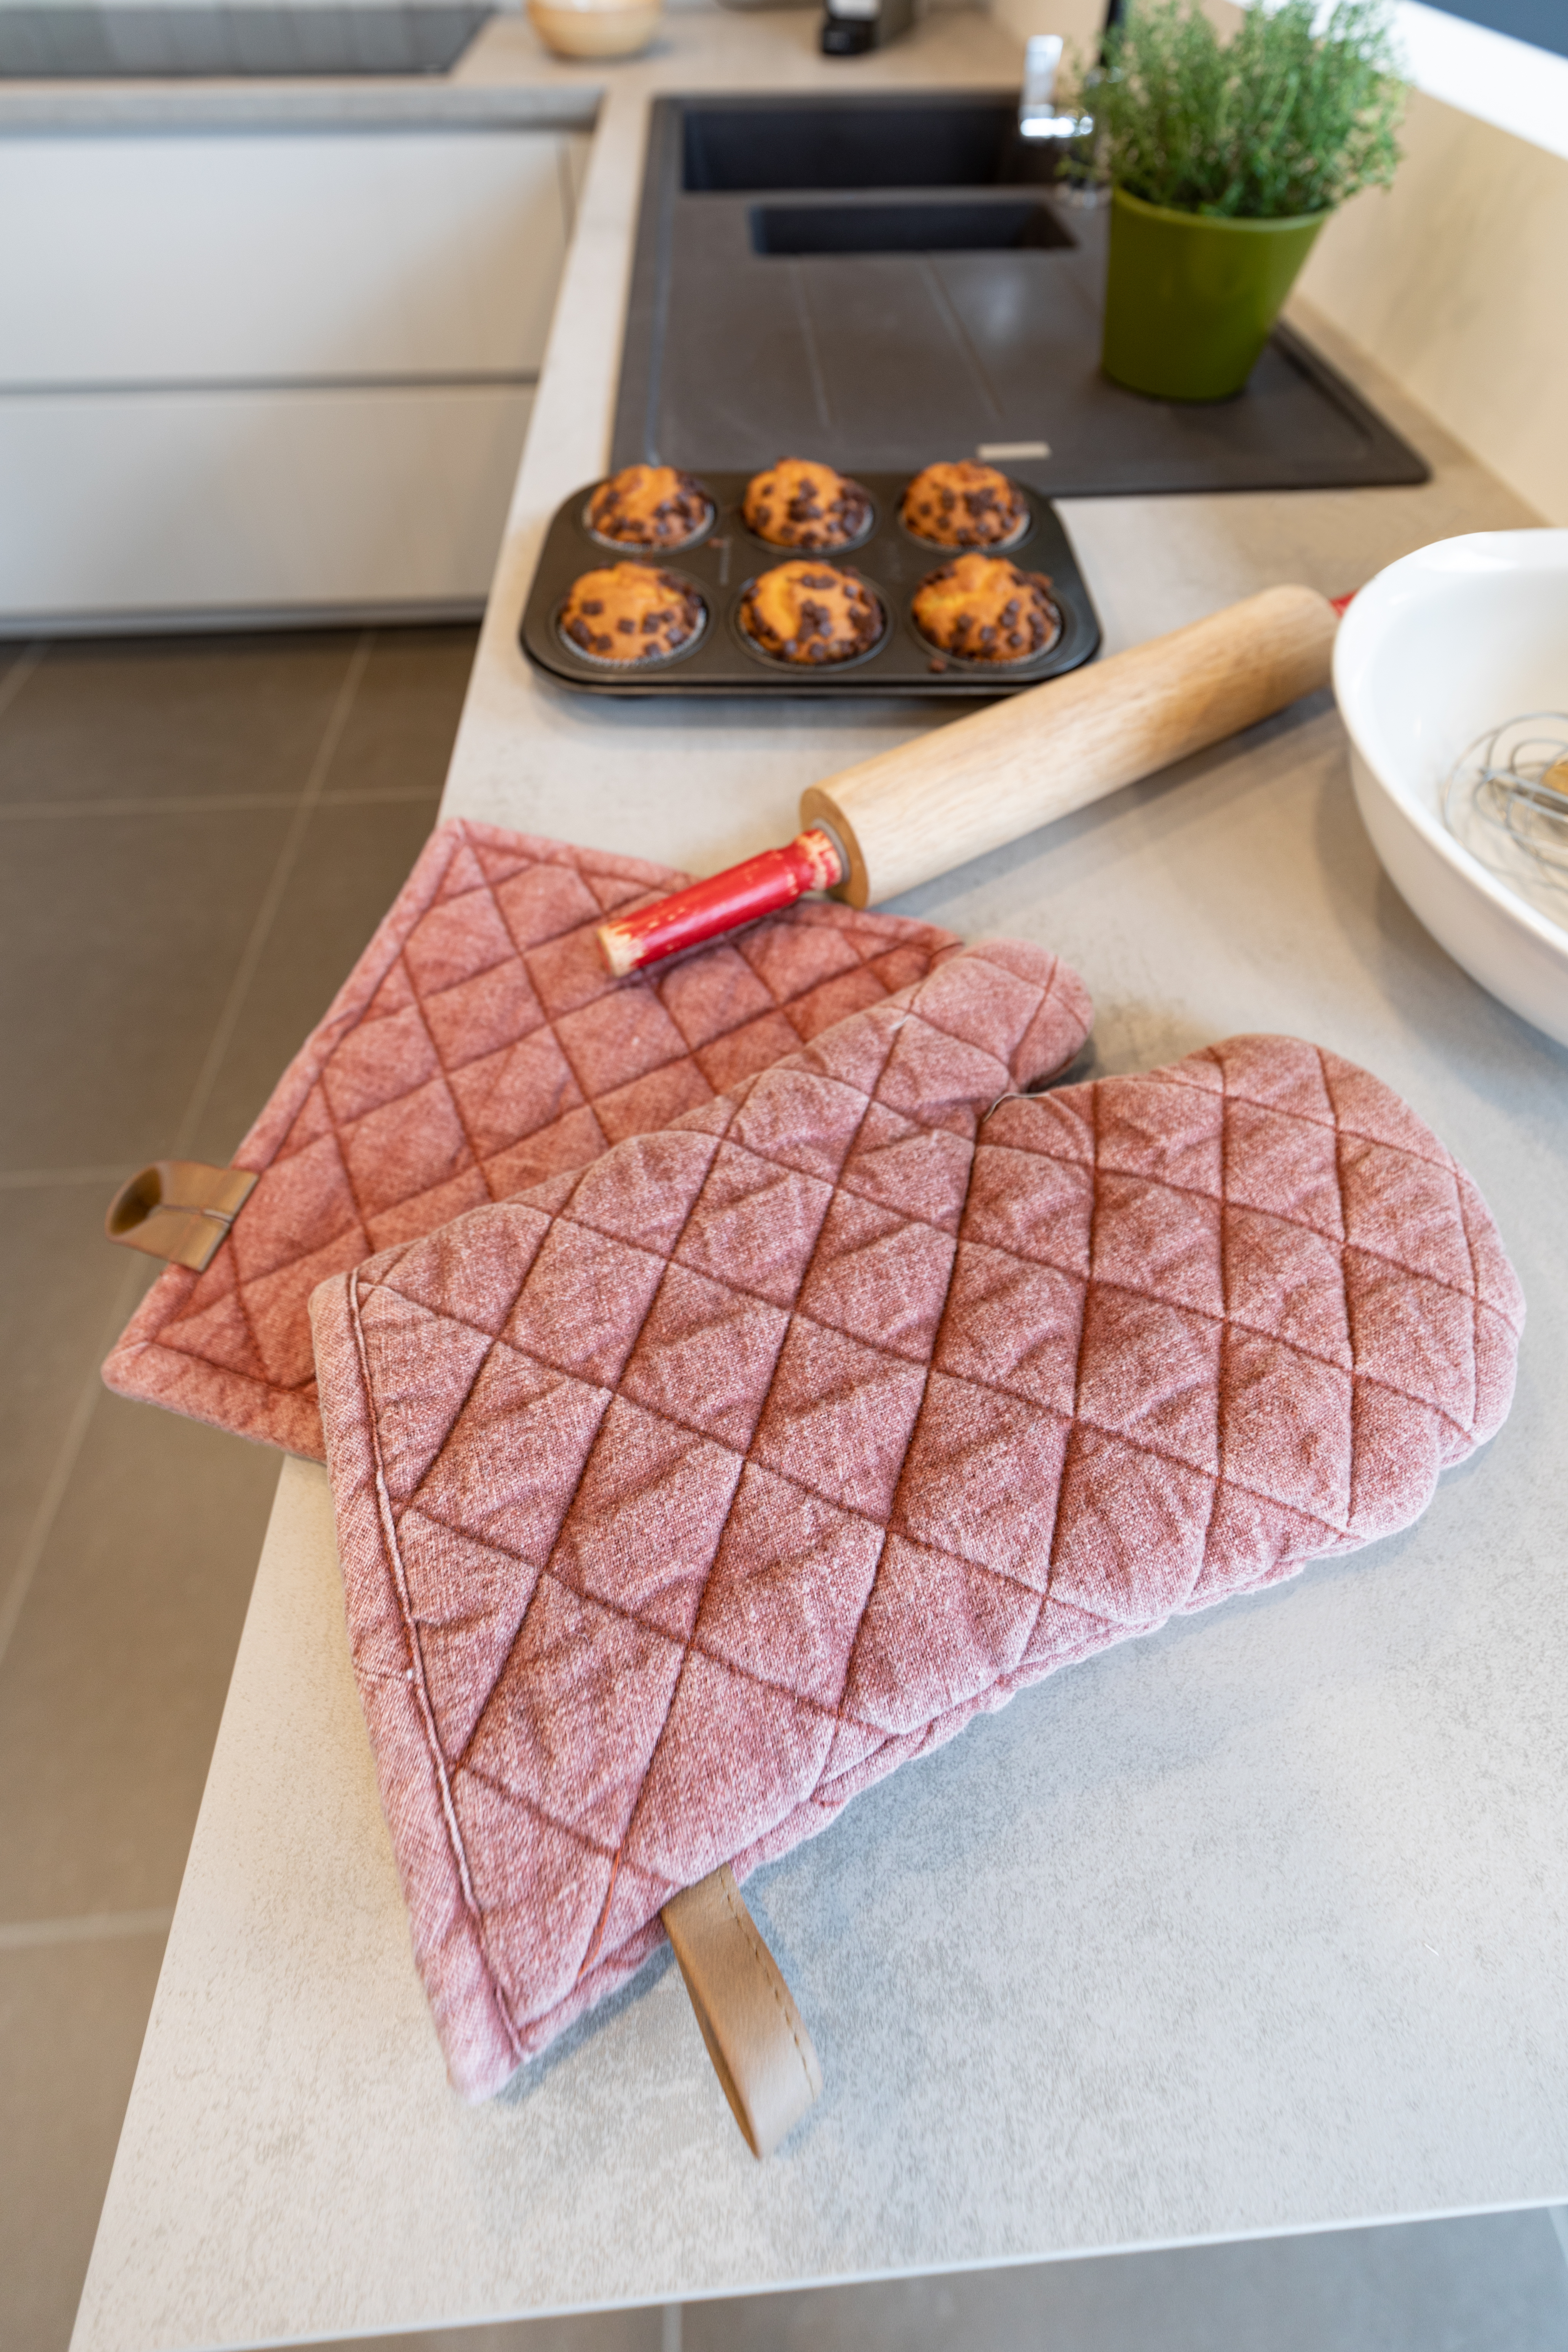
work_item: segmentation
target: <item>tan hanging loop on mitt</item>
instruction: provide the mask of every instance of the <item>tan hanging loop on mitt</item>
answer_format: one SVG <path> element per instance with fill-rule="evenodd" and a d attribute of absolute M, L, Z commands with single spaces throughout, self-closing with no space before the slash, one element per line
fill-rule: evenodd
<path fill-rule="evenodd" d="M 735 2118 L 753 2155 L 761 2159 L 772 2153 L 820 2095 L 824 2078 L 815 2048 L 781 1972 L 742 1899 L 731 1869 L 725 1864 L 665 1904 L 661 1915 L 709 2053 Z"/>

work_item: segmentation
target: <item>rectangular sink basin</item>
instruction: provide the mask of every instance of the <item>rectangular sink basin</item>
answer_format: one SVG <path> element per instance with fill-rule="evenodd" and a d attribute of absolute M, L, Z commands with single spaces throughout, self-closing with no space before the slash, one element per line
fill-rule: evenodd
<path fill-rule="evenodd" d="M 1012 198 L 838 202 L 788 205 L 757 205 L 751 211 L 752 249 L 764 255 L 977 252 L 1070 245 L 1075 239 L 1048 205 L 1033 197 Z"/>
<path fill-rule="evenodd" d="M 251 4 L 231 5 L 0 5 L 0 79 L 305 78 L 427 74 L 447 72 L 493 12 L 489 6 L 456 5 L 332 5 L 332 0 L 306 0 L 306 5 Z"/>
<path fill-rule="evenodd" d="M 1109 382 L 1099 363 L 1109 212 L 1055 183 L 1051 145 L 1017 137 L 1017 91 L 816 96 L 677 96 L 653 107 L 612 452 L 616 467 L 641 460 L 739 472 L 792 455 L 888 473 L 945 459 L 993 457 L 1035 490 L 1074 496 L 1420 482 L 1426 464 L 1328 364 L 1284 326 L 1275 331 L 1242 395 L 1211 406 L 1152 401 Z"/>
<path fill-rule="evenodd" d="M 889 100 L 681 101 L 680 186 L 685 194 L 748 194 L 762 191 L 921 189 L 1042 184 L 1052 176 L 1052 160 L 1040 145 L 1017 135 L 1017 96 L 946 99 L 920 95 Z"/>

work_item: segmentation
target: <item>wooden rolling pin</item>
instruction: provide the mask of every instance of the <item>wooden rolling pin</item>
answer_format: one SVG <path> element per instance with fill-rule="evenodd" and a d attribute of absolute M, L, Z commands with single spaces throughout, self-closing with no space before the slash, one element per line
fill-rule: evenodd
<path fill-rule="evenodd" d="M 1339 613 L 1328 598 L 1302 585 L 1273 587 L 1198 622 L 1037 687 L 857 765 L 803 793 L 798 839 L 598 928 L 610 970 L 622 975 L 789 904 L 809 888 L 826 888 L 860 908 L 897 895 L 1252 725 L 1327 683 Z"/>

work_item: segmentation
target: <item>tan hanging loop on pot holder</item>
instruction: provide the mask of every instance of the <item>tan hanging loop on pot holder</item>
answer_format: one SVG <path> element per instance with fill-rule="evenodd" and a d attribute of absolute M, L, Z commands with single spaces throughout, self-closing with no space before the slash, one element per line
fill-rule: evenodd
<path fill-rule="evenodd" d="M 731 1870 L 726 1864 L 665 1904 L 661 1914 L 709 2053 L 737 2122 L 754 2157 L 766 2158 L 821 2095 L 824 2081 L 817 2053 L 777 1966 L 747 1910 Z"/>
<path fill-rule="evenodd" d="M 255 1172 L 181 1160 L 159 1160 L 140 1171 L 117 1192 L 107 1214 L 105 1228 L 109 1239 L 199 1273 L 205 1268 L 229 1230 L 234 1218 L 258 1180 Z"/>

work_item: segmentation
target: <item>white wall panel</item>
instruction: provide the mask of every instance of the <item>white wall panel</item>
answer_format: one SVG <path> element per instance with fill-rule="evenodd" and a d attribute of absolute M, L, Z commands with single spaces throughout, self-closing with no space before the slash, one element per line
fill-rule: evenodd
<path fill-rule="evenodd" d="M 10 138 L 0 143 L 0 384 L 522 373 L 540 365 L 564 248 L 567 189 L 560 136 L 552 132 L 423 129 L 414 131 Z"/>
<path fill-rule="evenodd" d="M 482 601 L 488 590 L 532 395 L 525 387 L 443 387 L 4 396 L 0 404 L 0 626 L 48 616 L 132 618 L 163 613 Z"/>

